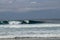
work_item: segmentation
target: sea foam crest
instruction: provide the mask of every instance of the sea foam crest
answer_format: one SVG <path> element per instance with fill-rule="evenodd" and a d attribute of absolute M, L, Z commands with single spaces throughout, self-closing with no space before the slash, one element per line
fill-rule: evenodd
<path fill-rule="evenodd" d="M 0 25 L 0 27 L 8 28 L 6 27 L 13 28 L 21 28 L 28 27 L 26 28 L 33 27 L 60 27 L 60 24 L 7 24 L 5 25 Z"/>

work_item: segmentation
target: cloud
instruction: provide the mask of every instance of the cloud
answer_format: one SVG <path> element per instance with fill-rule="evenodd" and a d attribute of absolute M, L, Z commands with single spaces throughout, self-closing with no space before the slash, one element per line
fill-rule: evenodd
<path fill-rule="evenodd" d="M 31 4 L 41 5 L 40 4 L 40 2 L 31 2 Z"/>
<path fill-rule="evenodd" d="M 31 2 L 31 4 L 36 4 L 38 2 Z"/>
<path fill-rule="evenodd" d="M 21 12 L 25 12 L 37 10 L 42 10 L 51 9 L 55 9 L 53 8 L 57 9 L 55 8 L 60 8 L 60 1 L 59 0 L 55 1 L 57 0 L 0 0 L 0 12 L 10 11 Z"/>

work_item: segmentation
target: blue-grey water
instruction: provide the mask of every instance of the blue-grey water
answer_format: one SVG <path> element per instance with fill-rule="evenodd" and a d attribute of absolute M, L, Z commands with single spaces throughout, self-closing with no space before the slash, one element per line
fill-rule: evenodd
<path fill-rule="evenodd" d="M 56 34 L 56 35 L 60 34 L 60 26 L 56 27 L 58 26 L 52 27 L 54 26 L 50 27 L 49 26 L 47 27 L 25 27 L 19 28 L 15 28 L 11 27 L 13 28 L 7 27 L 0 27 L 0 36 L 5 36 L 12 35 L 16 36 L 15 35 L 21 36 L 23 35 L 27 36 L 25 35 L 30 35 L 31 36 L 36 35 L 40 36 L 40 35 L 44 36 L 44 34 L 52 34 L 52 35 Z M 52 23 L 51 22 L 55 23 L 56 25 L 57 23 L 60 24 L 60 21 L 56 22 L 57 21 L 52 22 L 54 21 L 49 21 L 51 25 Z M 48 26 L 48 23 L 47 24 Z M 9 24 L 8 23 L 8 25 L 9 25 Z M 17 26 L 16 25 L 16 27 L 17 27 Z"/>
<path fill-rule="evenodd" d="M 37 34 L 41 34 L 39 35 L 46 34 L 60 34 L 60 27 L 35 27 L 31 28 L 33 27 L 29 28 L 5 28 L 1 27 L 0 30 L 0 36 L 13 35 L 30 35 L 33 34 L 31 35 Z"/>

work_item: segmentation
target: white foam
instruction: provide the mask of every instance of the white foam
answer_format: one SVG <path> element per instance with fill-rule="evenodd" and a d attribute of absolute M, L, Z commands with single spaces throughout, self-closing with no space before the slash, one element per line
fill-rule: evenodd
<path fill-rule="evenodd" d="M 14 25 L 16 24 L 12 25 L 8 24 L 9 25 L 0 25 L 0 27 L 4 27 L 5 28 L 9 27 L 10 28 L 19 28 L 30 27 L 60 27 L 60 24 L 22 24 Z"/>
<path fill-rule="evenodd" d="M 60 37 L 60 34 L 42 34 L 44 35 L 40 34 L 35 35 L 37 34 L 33 35 L 21 35 L 18 37 Z"/>
<path fill-rule="evenodd" d="M 0 38 L 10 38 L 21 37 L 60 37 L 60 34 L 42 34 L 44 35 L 39 34 L 35 34 L 33 35 L 12 35 L 0 36 Z"/>
<path fill-rule="evenodd" d="M 14 38 L 16 36 L 11 35 L 8 35 L 4 36 L 0 36 L 0 38 Z"/>

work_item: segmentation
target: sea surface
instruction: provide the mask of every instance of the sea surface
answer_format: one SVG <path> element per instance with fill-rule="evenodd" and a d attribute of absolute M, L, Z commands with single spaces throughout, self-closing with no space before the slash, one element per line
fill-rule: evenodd
<path fill-rule="evenodd" d="M 60 34 L 60 25 L 58 28 L 57 26 L 55 27 L 51 26 L 53 27 L 27 27 L 23 28 L 25 27 L 19 28 L 14 28 L 4 27 L 0 27 L 0 38 L 3 37 L 48 37 L 53 36 L 51 37 L 55 36 L 59 36 Z M 17 27 L 17 26 L 16 25 L 16 27 Z"/>

